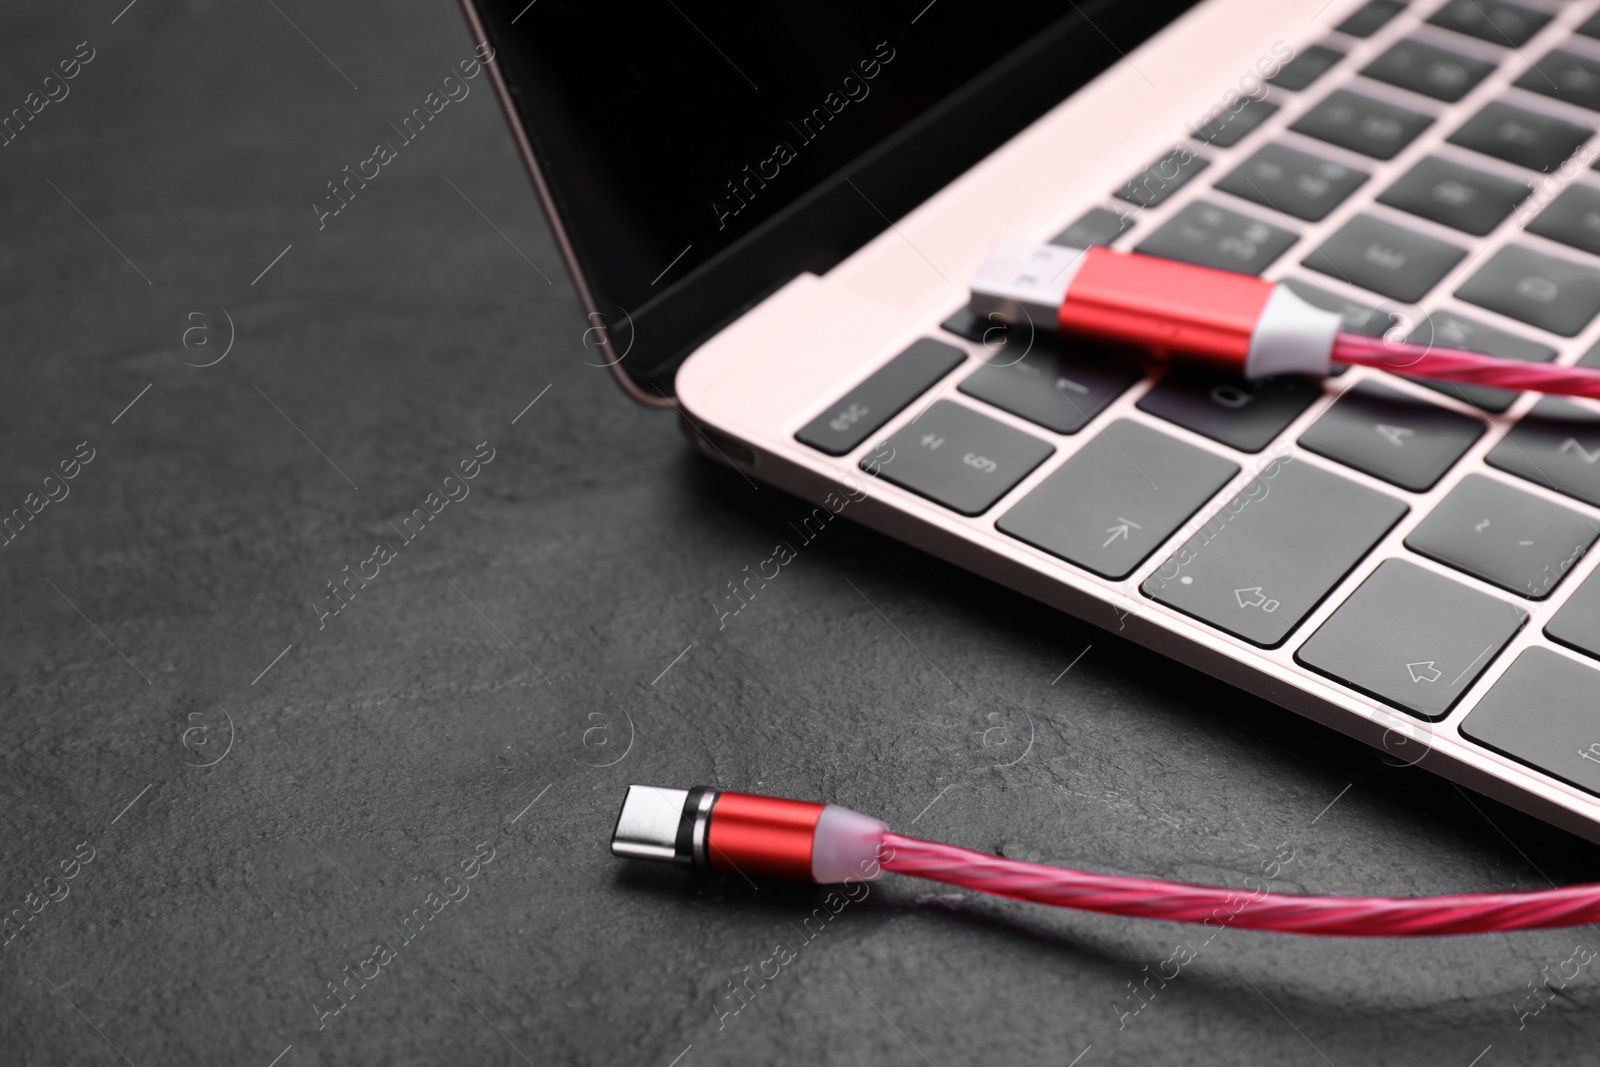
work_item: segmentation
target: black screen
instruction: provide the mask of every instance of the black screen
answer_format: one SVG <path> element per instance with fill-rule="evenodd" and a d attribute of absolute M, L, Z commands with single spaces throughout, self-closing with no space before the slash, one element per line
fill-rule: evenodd
<path fill-rule="evenodd" d="M 650 0 L 640 3 L 478 0 L 477 7 L 583 276 L 635 380 L 662 378 L 695 343 L 802 270 L 823 272 L 1188 7 L 1194 0 L 1094 0 L 1010 3 L 946 0 L 876 3 L 742 4 L 694 0 Z"/>

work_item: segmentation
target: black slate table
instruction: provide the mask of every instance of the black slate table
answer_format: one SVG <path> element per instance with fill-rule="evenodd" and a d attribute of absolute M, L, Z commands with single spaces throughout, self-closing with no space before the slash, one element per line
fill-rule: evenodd
<path fill-rule="evenodd" d="M 1590 1060 L 1599 1031 L 1592 929 L 1411 943 L 1317 941 L 1057 913 L 891 878 L 832 914 L 819 890 L 625 865 L 607 855 L 608 833 L 626 783 L 711 784 L 842 802 L 915 833 L 1015 856 L 1235 886 L 1279 856 L 1276 886 L 1293 891 L 1402 894 L 1537 886 L 1600 877 L 1597 849 L 1210 680 L 842 521 L 827 526 L 736 617 L 720 618 L 727 582 L 769 555 L 807 505 L 692 456 L 671 419 L 626 402 L 582 343 L 582 319 L 490 91 L 480 76 L 330 214 L 327 183 L 344 179 L 473 49 L 451 5 L 310 4 L 300 0 L 95 0 L 5 13 L 0 109 L 25 108 L 0 151 L 5 388 L 0 391 L 0 512 L 14 516 L 0 554 L 3 642 L 0 886 L 9 923 L 0 952 L 0 1059 L 14 1064 L 706 1064 L 1541 1063 Z"/>

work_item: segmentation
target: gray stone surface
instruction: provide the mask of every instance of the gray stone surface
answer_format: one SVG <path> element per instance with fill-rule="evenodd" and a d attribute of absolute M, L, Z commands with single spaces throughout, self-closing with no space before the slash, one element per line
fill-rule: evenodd
<path fill-rule="evenodd" d="M 452 6 L 138 0 L 97 0 L 6 12 L 0 43 L 0 108 L 11 109 L 85 39 L 96 56 L 0 155 L 5 386 L 0 391 L 0 505 L 17 508 L 85 440 L 95 456 L 0 554 L 0 890 L 6 911 L 65 889 L 0 950 L 0 1059 L 15 1064 L 828 1063 L 1472 1063 L 1544 1063 L 1589 1057 L 1597 1031 L 1592 966 L 1535 1016 L 1528 986 L 1599 937 L 1591 930 L 1420 942 L 1332 942 L 1225 931 L 1206 946 L 1187 928 L 1054 912 L 892 880 L 843 911 L 735 1015 L 715 998 L 766 958 L 822 900 L 814 890 L 625 865 L 607 856 L 606 838 L 625 783 L 714 784 L 841 801 L 924 835 L 1050 862 L 1237 884 L 1284 844 L 1295 852 L 1279 884 L 1306 891 L 1408 893 L 1525 887 L 1596 877 L 1597 850 L 1417 771 L 1383 766 L 1360 746 L 844 522 L 831 525 L 721 630 L 719 588 L 768 554 L 802 504 L 691 456 L 670 419 L 633 407 L 581 356 L 582 322 L 493 100 L 481 79 L 320 233 L 309 204 L 472 49 Z M 321 630 L 309 606 L 485 440 L 493 462 Z M 226 359 L 205 369 L 184 364 L 163 335 L 197 299 L 225 307 L 238 335 Z M 398 951 L 336 1017 L 326 987 L 383 941 Z M 1183 942 L 1198 954 L 1137 1013 L 1131 989 Z M 451 885 L 457 894 L 405 945 L 394 927 Z M 94 857 L 65 882 L 43 880 L 77 849 Z M 444 883 L 483 844 L 477 878 Z"/>

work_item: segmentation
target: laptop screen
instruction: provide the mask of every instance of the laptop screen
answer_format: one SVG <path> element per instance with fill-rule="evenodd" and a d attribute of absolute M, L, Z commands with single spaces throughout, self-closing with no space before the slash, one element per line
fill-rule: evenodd
<path fill-rule="evenodd" d="M 558 218 L 592 297 L 636 381 L 659 379 L 697 342 L 801 271 L 823 272 L 1183 11 L 1193 0 L 1082 0 L 999 3 L 959 0 L 864 3 L 835 0 L 789 5 L 660 0 L 647 3 L 475 0 Z"/>

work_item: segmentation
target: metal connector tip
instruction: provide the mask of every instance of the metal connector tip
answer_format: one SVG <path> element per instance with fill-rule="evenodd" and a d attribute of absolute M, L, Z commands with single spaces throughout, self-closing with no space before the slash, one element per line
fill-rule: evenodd
<path fill-rule="evenodd" d="M 688 790 L 636 785 L 629 785 L 612 837 L 611 850 L 618 857 L 705 866 L 705 843 L 711 807 L 717 795 L 715 791 L 700 787 Z"/>
<path fill-rule="evenodd" d="M 1053 245 L 1036 245 L 1004 239 L 997 243 L 990 257 L 972 280 L 970 310 L 981 319 L 996 319 L 1014 326 L 1029 323 L 1035 328 L 1055 331 L 1057 311 L 1065 298 L 1067 289 L 1084 255 L 1084 250 Z"/>

